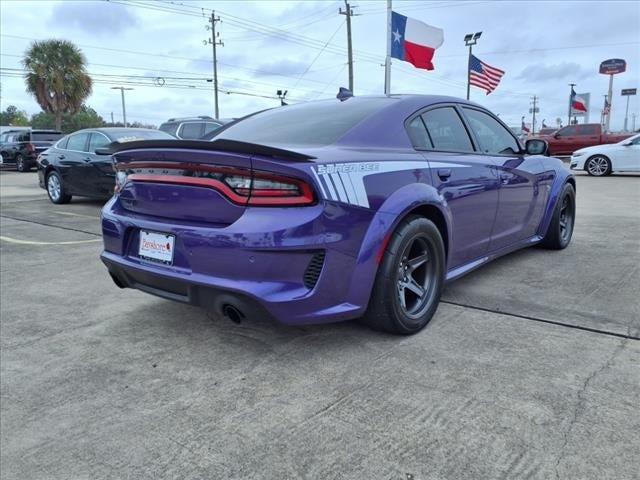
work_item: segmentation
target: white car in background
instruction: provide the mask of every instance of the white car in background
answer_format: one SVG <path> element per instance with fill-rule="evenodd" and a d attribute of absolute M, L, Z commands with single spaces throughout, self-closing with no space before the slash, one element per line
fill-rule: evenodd
<path fill-rule="evenodd" d="M 640 134 L 633 136 L 614 144 L 599 145 L 580 149 L 574 152 L 571 158 L 570 167 L 573 170 L 585 170 L 589 175 L 596 176 L 605 176 L 615 172 L 640 172 Z"/>

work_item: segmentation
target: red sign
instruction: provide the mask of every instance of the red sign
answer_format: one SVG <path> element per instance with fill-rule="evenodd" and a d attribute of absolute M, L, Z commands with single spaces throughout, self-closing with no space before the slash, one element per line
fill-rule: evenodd
<path fill-rule="evenodd" d="M 600 65 L 599 72 L 601 74 L 608 74 L 610 75 L 622 73 L 626 71 L 626 61 L 622 59 L 611 59 L 603 61 Z"/>

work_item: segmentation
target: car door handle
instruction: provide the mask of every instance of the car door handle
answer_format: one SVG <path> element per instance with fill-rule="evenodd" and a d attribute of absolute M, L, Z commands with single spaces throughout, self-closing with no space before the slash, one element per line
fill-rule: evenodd
<path fill-rule="evenodd" d="M 65 155 L 60 155 L 59 154 L 58 159 L 62 159 L 61 160 L 66 158 Z"/>
<path fill-rule="evenodd" d="M 84 157 L 82 160 L 86 162 L 90 162 L 92 160 L 91 157 Z"/>
<path fill-rule="evenodd" d="M 439 177 L 442 181 L 447 181 L 451 175 L 451 169 L 438 169 L 437 173 Z"/>

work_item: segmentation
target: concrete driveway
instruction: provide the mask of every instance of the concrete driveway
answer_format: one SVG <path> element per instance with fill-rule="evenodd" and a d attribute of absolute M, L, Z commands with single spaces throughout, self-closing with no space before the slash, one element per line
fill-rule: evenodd
<path fill-rule="evenodd" d="M 408 338 L 375 333 L 355 323 L 300 328 L 279 326 L 257 320 L 237 325 L 198 309 L 115 287 L 100 262 L 99 202 L 78 199 L 65 206 L 50 205 L 34 174 L 0 173 L 0 421 L 0 475 L 3 479 L 228 478 L 240 479 L 337 478 L 360 479 L 638 479 L 640 443 L 640 176 L 618 175 L 600 179 L 578 176 L 578 217 L 572 246 L 558 253 L 533 248 L 508 256 L 448 286 L 435 318 L 422 333 Z"/>

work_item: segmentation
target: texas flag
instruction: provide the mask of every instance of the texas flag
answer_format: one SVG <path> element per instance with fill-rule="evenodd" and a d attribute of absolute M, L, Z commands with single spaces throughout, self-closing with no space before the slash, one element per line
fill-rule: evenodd
<path fill-rule="evenodd" d="M 392 12 L 391 45 L 391 57 L 409 62 L 418 68 L 433 70 L 434 66 L 432 62 L 434 56 L 435 50 L 443 44 L 444 39 L 443 30 L 426 24 L 420 21 Z"/>
<path fill-rule="evenodd" d="M 580 96 L 578 96 L 572 86 L 571 91 L 571 99 L 570 97 L 571 105 L 571 109 L 576 112 L 585 113 L 587 112 L 587 108 L 586 101 Z"/>

